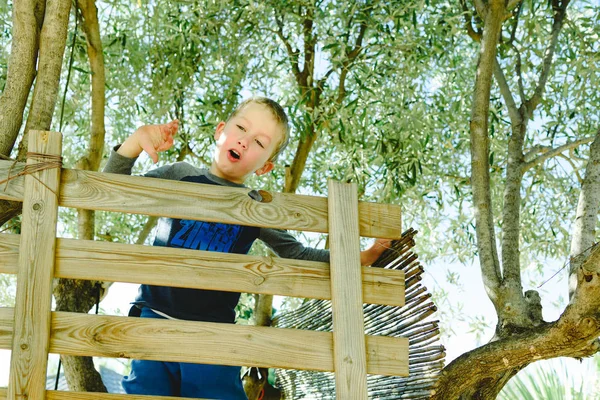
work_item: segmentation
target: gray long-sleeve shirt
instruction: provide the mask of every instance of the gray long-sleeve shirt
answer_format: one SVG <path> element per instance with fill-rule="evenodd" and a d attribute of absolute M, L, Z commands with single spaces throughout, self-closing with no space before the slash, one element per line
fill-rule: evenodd
<path fill-rule="evenodd" d="M 168 218 L 161 218 L 159 224 L 154 245 L 240 253 L 247 253 L 255 237 L 266 243 L 279 257 L 329 262 L 329 251 L 316 249 L 305 246 L 284 230 L 264 228 L 243 227 L 234 225 L 209 223 Z M 239 293 L 211 291 L 194 289 L 174 288 L 146 285 L 142 285 L 134 303 L 139 306 L 146 306 L 175 318 L 220 322 L 234 322 L 234 309 L 239 299 Z M 167 165 L 148 171 L 144 176 L 164 179 L 177 180 L 236 187 L 245 187 L 244 185 L 233 183 L 211 174 L 208 170 L 195 167 L 187 163 L 181 162 Z M 103 172 L 123 174 L 131 174 L 132 168 L 136 160 L 122 156 L 115 151 L 119 148 L 115 147 Z"/>

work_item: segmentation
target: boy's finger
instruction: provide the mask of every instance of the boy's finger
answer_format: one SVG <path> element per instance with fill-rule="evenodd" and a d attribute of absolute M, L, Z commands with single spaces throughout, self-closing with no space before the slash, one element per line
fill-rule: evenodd
<path fill-rule="evenodd" d="M 144 151 L 151 157 L 154 163 L 158 163 L 158 155 L 154 146 L 151 142 L 147 141 L 143 140 L 145 141 L 140 142 L 140 146 L 142 149 Z"/>
<path fill-rule="evenodd" d="M 159 152 L 167 150 L 173 146 L 174 140 L 172 136 L 170 136 L 165 139 L 165 140 L 157 149 Z"/>
<path fill-rule="evenodd" d="M 160 125 L 160 129 L 162 133 L 168 136 L 171 136 L 175 135 L 178 129 L 178 122 L 179 121 L 175 120 L 166 124 Z"/>
<path fill-rule="evenodd" d="M 156 164 L 158 161 L 158 153 L 156 151 L 152 150 L 151 152 L 148 152 L 148 154 L 152 159 L 154 164 Z"/>

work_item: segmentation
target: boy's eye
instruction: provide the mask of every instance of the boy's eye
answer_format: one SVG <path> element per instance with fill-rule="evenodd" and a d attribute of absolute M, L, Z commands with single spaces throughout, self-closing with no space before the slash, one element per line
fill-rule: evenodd
<path fill-rule="evenodd" d="M 244 132 L 247 130 L 243 127 L 244 126 L 239 125 L 237 125 L 238 128 Z"/>
<path fill-rule="evenodd" d="M 262 148 L 264 148 L 264 146 L 260 140 L 256 139 L 255 138 L 255 142 Z"/>

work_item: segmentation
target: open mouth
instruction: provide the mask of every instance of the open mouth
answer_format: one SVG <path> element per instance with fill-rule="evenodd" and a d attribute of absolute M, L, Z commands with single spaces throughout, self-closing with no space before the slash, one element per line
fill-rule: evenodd
<path fill-rule="evenodd" d="M 233 150 L 229 150 L 229 152 L 230 156 L 234 158 L 235 159 L 239 160 L 241 156 L 240 155 L 237 151 L 232 149 Z"/>

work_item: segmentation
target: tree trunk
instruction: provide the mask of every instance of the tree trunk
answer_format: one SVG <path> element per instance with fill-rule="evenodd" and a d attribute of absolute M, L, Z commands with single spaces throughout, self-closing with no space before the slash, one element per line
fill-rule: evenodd
<path fill-rule="evenodd" d="M 31 65 L 35 68 L 36 56 L 38 52 L 37 44 L 39 44 L 39 58 L 37 62 L 38 70 L 28 117 L 22 141 L 19 145 L 17 160 L 24 161 L 26 156 L 29 129 L 49 130 L 56 102 L 67 33 L 69 13 L 72 1 L 66 0 L 47 0 L 44 8 L 42 0 L 36 2 L 30 1 L 18 1 L 13 14 L 15 27 L 20 27 L 15 32 L 19 37 L 16 48 L 11 54 L 10 65 L 18 65 L 23 59 L 26 72 L 9 79 L 14 86 L 9 92 L 14 98 L 6 97 L 6 101 L 14 101 L 16 106 L 14 110 L 16 118 L 14 122 L 10 124 L 1 121 L 9 130 L 3 137 L 2 144 L 8 153 L 14 145 L 14 130 L 18 131 L 21 125 L 23 110 L 19 108 L 23 97 L 27 98 L 31 85 L 30 80 L 35 73 L 31 71 Z M 0 201 L 0 226 L 21 212 L 21 204 L 15 205 L 5 201 Z M 4 107 L 0 109 L 8 120 L 14 116 L 4 113 L 10 111 L 5 103 Z M 35 40 L 29 36 L 33 31 L 37 35 Z M 21 32 L 28 29 L 32 31 L 27 33 Z M 20 82 L 13 81 L 21 78 Z M 37 28 L 41 25 L 41 31 Z"/>
<path fill-rule="evenodd" d="M 66 279 L 60 279 L 60 283 L 54 288 L 54 293 L 56 300 L 56 311 L 64 311 L 86 313 L 95 305 L 104 294 L 105 290 L 99 282 L 81 281 Z M 97 392 L 107 392 L 99 374 L 94 367 L 93 362 L 91 357 L 66 356 L 61 356 L 61 362 L 65 369 L 65 376 L 70 390 L 76 391 Z"/>
<path fill-rule="evenodd" d="M 78 0 L 77 4 L 82 16 L 82 25 L 86 36 L 88 56 L 90 64 L 92 85 L 91 95 L 92 103 L 91 128 L 89 144 L 87 154 L 76 164 L 79 169 L 95 171 L 99 168 L 104 145 L 105 131 L 104 117 L 105 107 L 105 73 L 104 60 L 96 7 L 93 0 Z M 57 310 L 66 311 L 87 313 L 93 305 L 99 302 L 108 289 L 109 285 L 94 281 L 78 281 L 66 279 L 60 279 L 55 290 L 55 296 L 57 300 Z M 94 366 L 92 357 L 68 356 L 62 355 L 61 360 L 65 370 L 65 374 L 70 390 L 90 392 L 107 392 L 106 388 Z M 95 240 L 95 211 L 78 209 L 78 239 Z"/>
<path fill-rule="evenodd" d="M 28 132 L 33 129 L 38 130 L 50 130 L 58 94 L 61 71 L 67 35 L 71 1 L 67 0 L 47 0 L 44 17 L 44 22 L 40 33 L 38 69 L 31 104 L 23 138 L 19 145 L 17 160 L 24 160 L 26 156 L 28 139 Z"/>
<path fill-rule="evenodd" d="M 13 25 L 11 51 L 9 59 L 6 84 L 0 100 L 0 155 L 8 157 L 13 148 L 22 124 L 23 115 L 27 100 L 36 72 L 40 31 L 44 20 L 45 0 L 23 0 L 13 3 Z M 0 227 L 15 216 L 21 213 L 22 203 L 0 200 Z"/>
<path fill-rule="evenodd" d="M 42 27 L 45 1 L 39 0 L 20 0 L 13 3 L 13 25 L 11 51 L 8 66 L 6 85 L 0 99 L 0 155 L 9 156 L 13 148 L 21 126 L 25 107 L 29 93 L 35 77 L 40 31 Z"/>
<path fill-rule="evenodd" d="M 460 356 L 445 367 L 438 382 L 431 400 L 449 400 L 463 398 L 494 399 L 505 384 L 514 374 L 532 362 L 557 357 L 583 357 L 592 355 L 598 351 L 597 338 L 600 334 L 600 313 L 597 308 L 600 301 L 596 300 L 594 305 L 570 306 L 560 320 L 531 329 L 521 334 L 497 340 Z M 590 292 L 600 297 L 600 284 L 596 278 L 596 282 L 589 284 Z"/>

